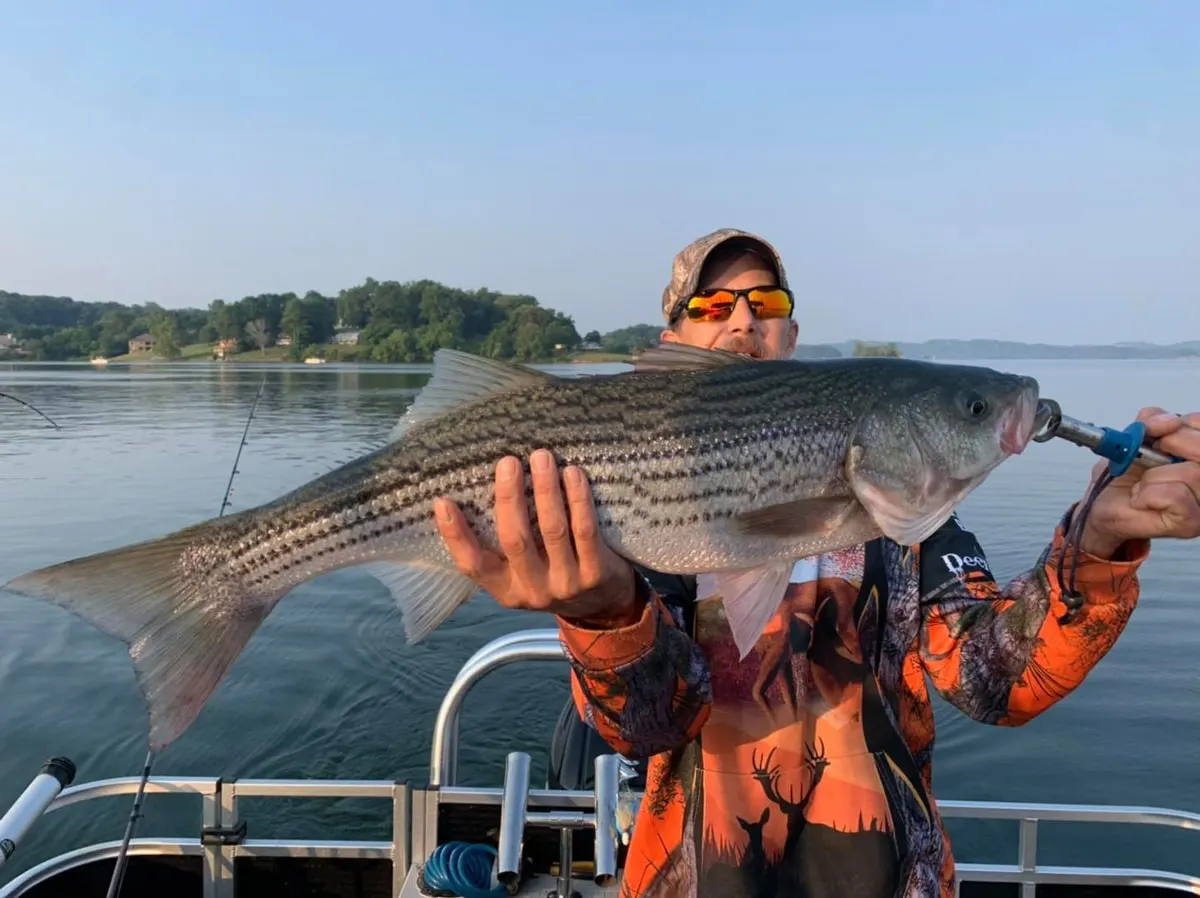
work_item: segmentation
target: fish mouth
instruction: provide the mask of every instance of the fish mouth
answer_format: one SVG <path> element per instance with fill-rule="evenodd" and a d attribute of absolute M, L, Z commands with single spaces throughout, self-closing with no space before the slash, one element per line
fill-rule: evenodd
<path fill-rule="evenodd" d="M 1028 390 L 1024 390 L 1018 403 L 1008 410 L 1000 420 L 1000 449 L 1008 456 L 1020 455 L 1029 444 L 1035 429 L 1038 406 L 1036 394 Z"/>

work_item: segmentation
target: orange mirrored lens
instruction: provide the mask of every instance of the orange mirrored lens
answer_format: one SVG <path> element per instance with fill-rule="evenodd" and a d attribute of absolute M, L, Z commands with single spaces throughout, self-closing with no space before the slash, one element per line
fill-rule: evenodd
<path fill-rule="evenodd" d="M 691 297 L 686 307 L 686 313 L 691 320 L 700 321 L 723 321 L 729 317 L 739 296 L 746 296 L 753 312 L 760 319 L 784 318 L 790 316 L 792 309 L 792 301 L 787 291 L 777 288 L 758 288 L 741 292 L 722 289 L 705 291 Z"/>
<path fill-rule="evenodd" d="M 780 318 L 789 316 L 792 311 L 792 301 L 788 293 L 780 289 L 773 289 L 769 290 L 750 290 L 749 301 L 758 318 Z"/>

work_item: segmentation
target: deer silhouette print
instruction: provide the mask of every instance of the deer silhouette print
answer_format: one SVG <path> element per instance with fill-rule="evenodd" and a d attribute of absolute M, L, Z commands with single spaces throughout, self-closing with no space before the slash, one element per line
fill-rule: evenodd
<path fill-rule="evenodd" d="M 771 764 L 775 752 L 773 748 L 761 762 L 756 751 L 752 758 L 755 779 L 760 785 L 767 799 L 784 813 L 787 823 L 787 833 L 785 843 L 785 854 L 794 846 L 806 822 L 803 813 L 811 801 L 813 793 L 830 762 L 825 758 L 823 742 L 817 738 L 815 746 L 806 744 L 806 765 L 811 773 L 808 789 L 801 789 L 801 794 L 797 796 L 794 789 L 789 785 L 787 799 L 779 793 L 779 784 L 782 774 L 781 766 Z"/>
<path fill-rule="evenodd" d="M 706 867 L 697 884 L 696 898 L 774 898 L 776 877 L 768 859 L 764 843 L 763 830 L 770 817 L 770 808 L 765 806 L 759 819 L 755 822 L 748 821 L 738 816 L 734 817 L 748 836 L 748 846 L 738 862 L 732 863 L 726 860 L 720 860 Z M 669 893 L 673 896 L 690 894 L 682 889 Z"/>
<path fill-rule="evenodd" d="M 736 818 L 741 827 L 747 832 L 749 840 L 747 851 L 740 865 L 742 869 L 756 876 L 760 875 L 766 870 L 767 860 L 763 842 L 763 829 L 770 817 L 770 807 L 765 807 L 759 820 L 755 823 L 748 822 L 740 817 Z"/>

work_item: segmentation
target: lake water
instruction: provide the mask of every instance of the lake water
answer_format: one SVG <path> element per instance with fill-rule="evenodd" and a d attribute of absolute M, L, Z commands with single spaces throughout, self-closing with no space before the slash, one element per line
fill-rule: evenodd
<path fill-rule="evenodd" d="M 266 385 L 235 480 L 232 511 L 263 502 L 379 444 L 429 375 L 421 366 L 129 365 L 0 365 L 0 388 L 32 401 L 62 425 L 59 431 L 14 404 L 0 401 L 0 583 L 33 568 L 162 534 L 217 514 L 249 408 L 264 376 Z M 507 611 L 480 595 L 423 644 L 407 646 L 398 614 L 381 583 L 350 569 L 301 586 L 268 619 L 192 728 L 155 761 L 155 774 L 238 777 L 329 777 L 427 780 L 432 721 L 444 690 L 468 655 L 501 632 L 553 625 L 547 616 Z M 1142 570 L 1142 599 L 1125 634 L 1080 689 L 1027 727 L 1012 730 L 983 726 L 939 702 L 934 791 L 943 798 L 1161 805 L 1200 811 L 1200 638 L 1197 634 L 1200 543 L 1162 543 Z M 78 781 L 140 774 L 146 746 L 145 711 L 124 646 L 56 608 L 6 593 L 0 595 L 0 739 L 0 810 L 6 808 L 50 755 L 69 755 L 79 766 Z M 980 537 L 998 577 L 1005 581 L 1034 562 L 1062 510 L 1083 492 L 1094 455 L 1055 440 L 1006 463 L 963 505 L 962 518 Z M 462 725 L 461 782 L 499 786 L 506 751 L 526 749 L 536 758 L 535 782 L 542 781 L 552 722 L 568 697 L 565 665 L 540 664 L 499 671 L 468 699 Z M 1200 365 L 1193 362 L 988 362 L 1032 375 L 1073 416 L 1123 428 L 1146 403 L 1186 412 L 1199 406 Z M 1171 867 L 1200 874 L 1200 835 L 1077 826 L 1045 826 L 1042 862 Z M 253 838 L 389 838 L 387 809 L 371 803 L 259 801 L 241 804 Z M 56 812 L 20 848 L 5 875 L 75 844 L 120 838 L 131 800 L 125 796 Z M 1015 826 L 951 823 L 959 860 L 1013 862 L 1016 848 Z M 199 811 L 194 801 L 150 796 L 138 835 L 196 836 Z"/>

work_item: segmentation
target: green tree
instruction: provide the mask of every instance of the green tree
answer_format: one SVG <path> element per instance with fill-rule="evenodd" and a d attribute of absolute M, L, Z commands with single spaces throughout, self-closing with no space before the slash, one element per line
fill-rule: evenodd
<path fill-rule="evenodd" d="M 247 323 L 261 318 L 265 320 L 267 332 L 273 335 L 281 332 L 281 321 L 283 309 L 287 301 L 296 296 L 293 292 L 288 294 L 265 294 L 244 297 L 235 304 L 236 313 L 238 320 Z"/>
<path fill-rule="evenodd" d="M 374 284 L 370 278 L 366 284 L 342 290 L 337 297 L 336 304 L 337 315 L 339 323 L 348 328 L 358 329 L 364 327 L 368 322 L 368 311 L 371 294 L 368 284 Z"/>
<path fill-rule="evenodd" d="M 901 357 L 901 353 L 896 343 L 892 342 L 881 344 L 876 344 L 859 341 L 855 341 L 852 355 L 856 357 Z"/>
<path fill-rule="evenodd" d="M 284 307 L 281 319 L 281 329 L 289 337 L 291 344 L 288 354 L 290 358 L 297 361 L 301 359 L 302 348 L 307 340 L 309 332 L 309 325 L 303 301 L 293 295 L 287 302 Z"/>
<path fill-rule="evenodd" d="M 393 330 L 382 339 L 374 344 L 371 348 L 369 354 L 370 361 L 390 363 L 407 363 L 421 360 L 421 350 L 415 335 L 412 331 Z"/>
<path fill-rule="evenodd" d="M 221 340 L 233 339 L 239 336 L 241 328 L 234 309 L 226 304 L 224 300 L 218 299 L 210 302 L 208 323 L 212 325 Z"/>
<path fill-rule="evenodd" d="M 617 354 L 627 354 L 636 350 L 657 345 L 659 343 L 662 327 L 658 325 L 644 324 L 639 324 L 618 329 L 605 334 L 601 340 L 602 347 L 605 351 Z"/>
<path fill-rule="evenodd" d="M 246 333 L 249 338 L 260 350 L 264 358 L 265 356 L 265 349 L 270 339 L 270 335 L 267 329 L 266 319 L 260 318 L 246 324 Z"/>
<path fill-rule="evenodd" d="M 334 336 L 337 317 L 336 302 L 315 291 L 309 291 L 301 301 L 304 319 L 307 326 L 307 338 L 314 343 L 324 343 L 330 341 Z"/>
<path fill-rule="evenodd" d="M 150 326 L 150 333 L 154 340 L 154 352 L 158 357 L 168 360 L 173 360 L 180 357 L 180 339 L 175 318 L 169 314 L 158 314 Z"/>
<path fill-rule="evenodd" d="M 290 338 L 293 348 L 298 348 L 306 338 L 308 333 L 308 325 L 303 304 L 298 298 L 294 297 L 285 305 L 280 323 L 284 333 Z"/>

